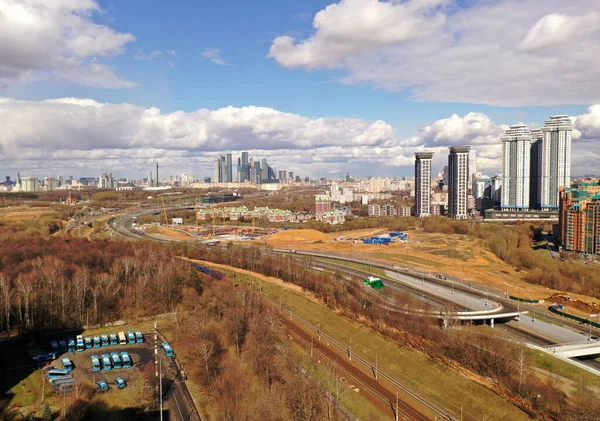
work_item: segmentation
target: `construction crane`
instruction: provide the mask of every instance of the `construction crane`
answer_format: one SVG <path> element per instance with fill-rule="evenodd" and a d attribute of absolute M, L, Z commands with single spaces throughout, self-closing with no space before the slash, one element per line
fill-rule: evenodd
<path fill-rule="evenodd" d="M 168 229 L 169 226 L 168 219 L 165 205 L 163 196 L 161 196 L 161 198 L 163 209 L 165 221 L 165 224 Z"/>

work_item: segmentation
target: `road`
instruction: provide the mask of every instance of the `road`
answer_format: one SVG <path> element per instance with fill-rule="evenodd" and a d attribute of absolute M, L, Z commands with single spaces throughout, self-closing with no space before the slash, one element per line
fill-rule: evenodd
<path fill-rule="evenodd" d="M 489 290 L 477 285 L 468 284 L 462 280 L 450 279 L 444 280 L 435 278 L 428 272 L 412 268 L 408 273 L 401 272 L 394 277 L 414 288 L 418 288 L 471 310 L 489 311 L 498 306 L 503 306 L 506 311 L 526 310 L 531 313 L 538 312 L 535 322 L 531 321 L 533 314 L 522 317 L 520 321 L 515 320 L 508 323 L 512 328 L 520 330 L 528 335 L 536 336 L 546 342 L 555 343 L 562 343 L 586 340 L 589 335 L 583 326 L 579 325 L 575 322 L 562 318 L 552 313 L 544 306 L 538 306 L 526 304 L 520 304 L 508 299 L 506 295 L 497 291 Z M 153 210 L 111 218 L 112 227 L 126 237 L 139 240 L 150 238 L 132 229 L 132 216 L 138 216 L 144 213 L 155 213 L 160 211 Z M 398 270 L 390 265 L 359 258 L 338 255 L 331 253 L 315 253 L 299 251 L 294 254 L 320 257 L 362 264 L 398 273 Z M 290 249 L 280 249 L 268 250 L 264 252 L 291 253 Z M 597 330 L 593 329 L 591 334 L 597 337 Z"/>

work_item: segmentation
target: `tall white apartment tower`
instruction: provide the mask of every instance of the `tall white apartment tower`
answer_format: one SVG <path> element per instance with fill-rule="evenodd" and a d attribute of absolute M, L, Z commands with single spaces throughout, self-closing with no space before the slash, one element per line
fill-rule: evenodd
<path fill-rule="evenodd" d="M 449 148 L 448 167 L 448 216 L 455 219 L 468 219 L 467 206 L 467 201 L 469 186 L 469 156 L 470 146 L 458 146 Z"/>
<path fill-rule="evenodd" d="M 528 210 L 530 201 L 530 156 L 532 137 L 530 129 L 525 124 L 511 125 L 501 139 L 503 148 L 503 167 L 501 199 L 501 209 L 510 210 Z"/>
<path fill-rule="evenodd" d="M 433 152 L 415 152 L 415 202 L 413 210 L 414 215 L 418 217 L 429 217 L 431 214 L 431 160 L 433 156 Z"/>
<path fill-rule="evenodd" d="M 559 188 L 565 186 L 570 186 L 571 146 L 573 124 L 568 115 L 556 115 L 547 120 L 542 130 L 542 136 L 541 143 L 539 147 L 539 167 L 538 184 L 539 203 L 542 210 L 554 210 L 558 209 L 559 203 Z"/>

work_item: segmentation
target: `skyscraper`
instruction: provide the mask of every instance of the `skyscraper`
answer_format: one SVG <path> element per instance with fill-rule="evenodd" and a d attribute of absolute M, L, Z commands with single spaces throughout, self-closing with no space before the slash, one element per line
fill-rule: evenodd
<path fill-rule="evenodd" d="M 225 174 L 225 182 L 229 183 L 233 182 L 233 177 L 232 154 L 228 152 L 225 156 L 226 161 Z"/>
<path fill-rule="evenodd" d="M 260 169 L 260 173 L 261 181 L 268 181 L 269 179 L 269 166 L 266 159 L 264 157 L 261 161 Z"/>
<path fill-rule="evenodd" d="M 420 217 L 427 217 L 431 215 L 431 160 L 433 156 L 433 152 L 415 152 L 415 202 L 413 210 L 415 216 Z"/>
<path fill-rule="evenodd" d="M 530 166 L 530 199 L 529 206 L 533 209 L 537 209 L 540 207 L 539 198 L 539 157 L 543 135 L 541 129 L 533 129 L 531 133 Z"/>
<path fill-rule="evenodd" d="M 511 125 L 501 139 L 503 146 L 503 177 L 501 199 L 501 209 L 506 210 L 529 210 L 530 188 L 530 153 L 532 137 L 531 132 L 525 124 Z"/>
<path fill-rule="evenodd" d="M 448 213 L 449 217 L 456 219 L 465 219 L 468 217 L 467 210 L 467 200 L 469 184 L 469 156 L 470 146 L 458 146 L 449 148 L 448 167 L 448 205 L 449 203 Z"/>
<path fill-rule="evenodd" d="M 573 128 L 573 124 L 570 118 L 566 115 L 556 115 L 547 120 L 542 130 L 542 137 L 539 154 L 539 203 L 542 210 L 554 210 L 558 209 L 559 203 L 559 191 L 561 187 L 569 187 L 570 180 L 571 137 Z"/>
<path fill-rule="evenodd" d="M 214 160 L 214 169 L 212 182 L 215 183 L 220 183 L 221 181 L 221 176 L 222 172 L 221 167 L 221 159 L 219 158 Z"/>

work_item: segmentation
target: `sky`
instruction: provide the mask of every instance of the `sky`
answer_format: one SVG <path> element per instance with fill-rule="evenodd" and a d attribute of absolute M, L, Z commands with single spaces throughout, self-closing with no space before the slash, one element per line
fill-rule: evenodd
<path fill-rule="evenodd" d="M 471 145 L 477 154 L 477 170 L 490 175 L 501 172 L 501 134 L 511 124 L 524 123 L 535 129 L 553 114 L 573 116 L 572 175 L 599 174 L 600 150 L 600 0 L 389 0 L 264 0 L 257 2 L 234 0 L 206 1 L 0 0 L 0 176 L 87 176 L 111 171 L 115 177 L 143 178 L 158 160 L 162 174 L 213 175 L 213 160 L 222 153 L 244 151 L 300 176 L 335 177 L 347 173 L 360 176 L 412 176 L 415 151 L 434 151 L 433 170 L 437 173 L 447 161 L 449 145 Z"/>

